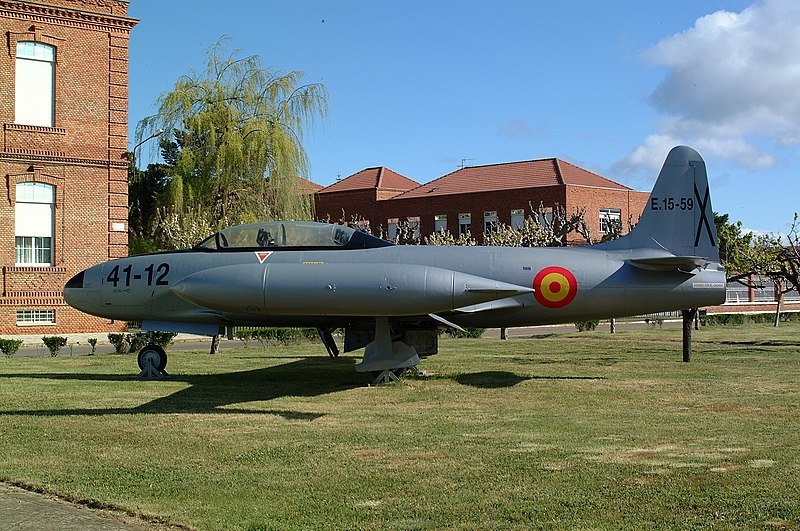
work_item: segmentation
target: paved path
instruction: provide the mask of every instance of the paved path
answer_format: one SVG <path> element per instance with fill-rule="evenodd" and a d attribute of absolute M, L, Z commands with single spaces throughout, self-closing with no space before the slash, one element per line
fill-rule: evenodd
<path fill-rule="evenodd" d="M 107 512 L 94 510 L 72 504 L 56 498 L 27 491 L 4 483 L 0 483 L 0 531 L 35 531 L 48 530 L 71 531 L 146 531 L 154 528 L 145 523 L 138 523 L 131 517 L 114 515 Z"/>

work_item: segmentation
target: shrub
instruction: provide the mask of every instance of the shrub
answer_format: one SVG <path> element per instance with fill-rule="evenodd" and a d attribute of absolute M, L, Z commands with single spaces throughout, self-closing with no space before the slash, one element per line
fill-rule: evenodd
<path fill-rule="evenodd" d="M 23 342 L 22 340 L 8 339 L 0 339 L 0 349 L 7 358 L 11 358 L 19 349 Z"/>
<path fill-rule="evenodd" d="M 485 328 L 468 328 L 463 331 L 451 328 L 446 328 L 445 333 L 451 337 L 456 338 L 467 338 L 476 339 L 481 337 L 486 330 Z"/>
<path fill-rule="evenodd" d="M 90 345 L 92 349 L 89 355 L 94 355 L 96 351 L 97 339 L 95 338 L 89 338 L 87 341 Z"/>
<path fill-rule="evenodd" d="M 126 334 L 120 333 L 109 333 L 108 338 L 109 342 L 113 345 L 117 354 L 121 354 L 127 352 L 127 345 Z"/>
<path fill-rule="evenodd" d="M 59 352 L 61 347 L 65 346 L 67 343 L 67 338 L 60 336 L 43 336 L 42 340 L 48 349 L 50 353 L 51 357 L 56 357 Z"/>
<path fill-rule="evenodd" d="M 149 343 L 149 333 L 141 331 L 136 333 L 128 334 L 125 338 L 129 346 L 127 350 L 131 353 L 137 352 Z"/>
<path fill-rule="evenodd" d="M 747 321 L 747 316 L 740 314 L 715 314 L 711 315 L 706 315 L 704 319 L 706 325 L 712 326 L 741 325 L 745 324 Z"/>
<path fill-rule="evenodd" d="M 599 324 L 599 320 L 589 320 L 585 321 L 579 321 L 574 324 L 579 332 L 590 331 L 594 331 Z"/>
<path fill-rule="evenodd" d="M 235 338 L 240 340 L 244 342 L 246 347 L 248 345 L 248 341 L 253 338 L 253 331 L 244 329 L 237 328 L 233 334 Z"/>

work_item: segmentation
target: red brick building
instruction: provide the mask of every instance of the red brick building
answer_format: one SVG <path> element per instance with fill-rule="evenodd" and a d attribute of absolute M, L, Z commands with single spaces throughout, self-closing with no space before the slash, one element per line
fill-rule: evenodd
<path fill-rule="evenodd" d="M 559 205 L 569 213 L 585 208 L 585 218 L 593 240 L 600 240 L 611 220 L 620 220 L 626 233 L 629 219 L 636 223 L 643 210 L 649 194 L 637 191 L 561 160 L 546 159 L 463 168 L 423 185 L 385 168 L 368 168 L 316 192 L 316 212 L 318 219 L 339 220 L 344 210 L 346 221 L 354 214 L 368 220 L 373 231 L 383 230 L 390 238 L 397 223 L 407 221 L 418 225 L 421 237 L 446 228 L 454 236 L 468 232 L 481 244 L 484 233 L 499 223 L 518 227 L 541 203 L 547 210 Z"/>
<path fill-rule="evenodd" d="M 53 334 L 77 331 L 102 331 L 120 327 L 102 319 L 93 318 L 67 307 L 60 292 L 70 277 L 94 263 L 127 255 L 127 143 L 128 55 L 129 33 L 138 21 L 127 16 L 128 0 L 44 0 L 40 2 L 0 0 L 0 26 L 4 36 L 0 51 L 0 121 L 3 127 L 0 148 L 0 173 L 5 190 L 0 201 L 0 266 L 2 270 L 2 292 L 0 296 L 0 334 Z"/>

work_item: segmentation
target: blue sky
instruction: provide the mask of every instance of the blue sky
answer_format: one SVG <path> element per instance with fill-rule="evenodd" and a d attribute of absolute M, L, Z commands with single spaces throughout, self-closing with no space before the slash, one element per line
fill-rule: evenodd
<path fill-rule="evenodd" d="M 204 70 L 207 50 L 220 36 L 229 35 L 231 48 L 259 55 L 271 70 L 305 72 L 305 82 L 323 82 L 329 91 L 329 117 L 305 137 L 312 180 L 324 186 L 367 167 L 383 165 L 422 183 L 456 170 L 464 158 L 469 165 L 558 157 L 637 189 L 649 191 L 668 150 L 679 143 L 693 146 L 705 157 L 711 181 L 714 209 L 742 222 L 746 228 L 764 232 L 787 232 L 794 212 L 800 210 L 797 189 L 800 166 L 800 3 L 793 0 L 642 2 L 638 0 L 541 2 L 531 1 L 274 1 L 130 0 L 129 15 L 141 20 L 131 34 L 129 112 L 131 135 L 140 119 L 154 112 L 155 99 L 191 68 Z"/>

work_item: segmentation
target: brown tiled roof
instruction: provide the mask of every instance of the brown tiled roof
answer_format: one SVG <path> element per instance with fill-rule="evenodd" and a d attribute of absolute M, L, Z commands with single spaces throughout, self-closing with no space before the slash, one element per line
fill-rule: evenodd
<path fill-rule="evenodd" d="M 393 190 L 396 191 L 407 191 L 419 186 L 419 183 L 384 167 L 366 168 L 365 169 L 322 189 L 318 193 L 336 192 L 367 189 Z"/>
<path fill-rule="evenodd" d="M 588 186 L 624 190 L 630 190 L 627 187 L 559 159 L 546 159 L 498 164 L 463 168 L 397 196 L 397 199 L 501 190 L 564 185 Z"/>
<path fill-rule="evenodd" d="M 559 159 L 554 159 L 560 170 L 561 177 L 565 184 L 570 185 L 622 190 L 633 190 L 628 187 L 577 166 Z"/>
<path fill-rule="evenodd" d="M 307 179 L 302 179 L 301 177 L 299 187 L 301 192 L 305 194 L 311 194 L 315 193 L 323 188 L 323 186 L 316 183 Z"/>

